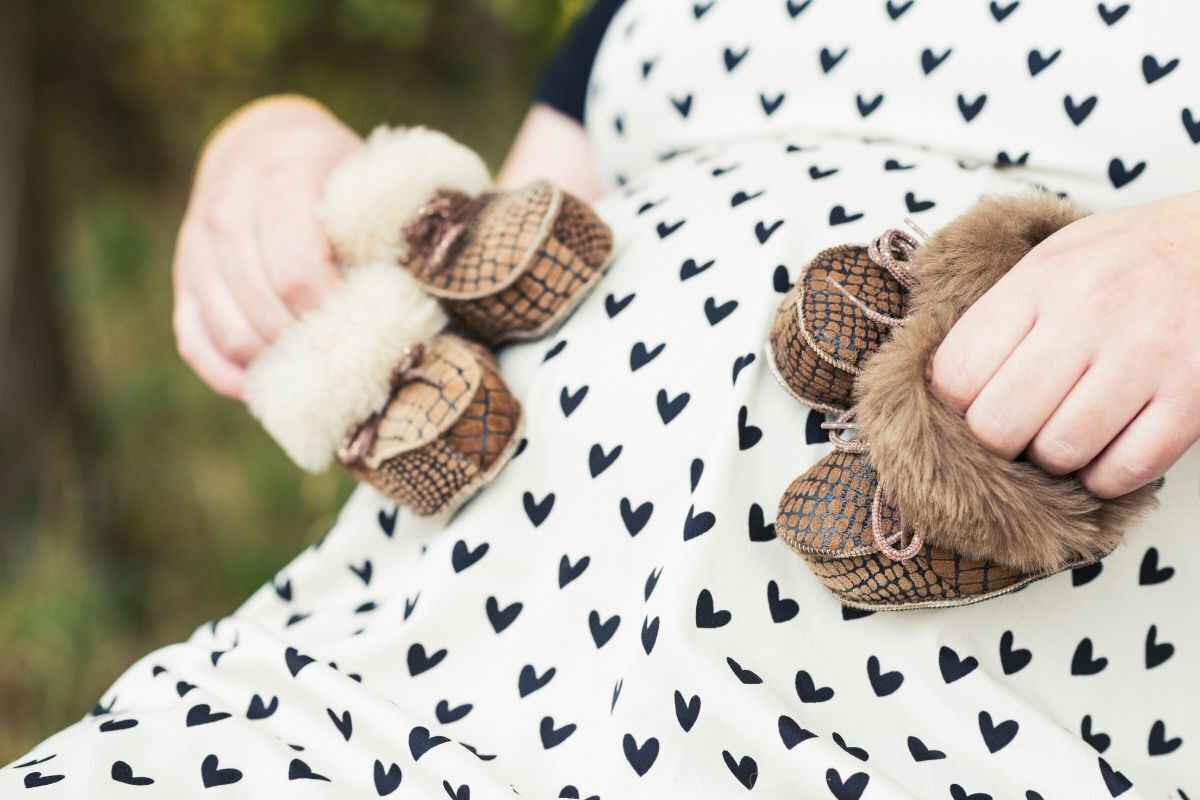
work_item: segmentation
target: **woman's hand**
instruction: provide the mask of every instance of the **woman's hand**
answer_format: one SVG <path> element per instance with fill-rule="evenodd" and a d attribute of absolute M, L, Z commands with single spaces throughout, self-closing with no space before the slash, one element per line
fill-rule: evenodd
<path fill-rule="evenodd" d="M 288 95 L 259 101 L 238 112 L 217 130 L 201 155 L 190 200 L 178 234 L 173 269 L 175 304 L 173 323 L 179 352 L 186 363 L 216 392 L 241 400 L 245 367 L 297 316 L 318 305 L 339 280 L 331 249 L 314 212 L 327 174 L 340 159 L 361 146 L 361 138 L 315 102 Z"/>
<path fill-rule="evenodd" d="M 1078 473 L 1085 486 L 1101 499 L 1120 496 L 1158 478 L 1200 438 L 1200 191 L 1089 217 L 1067 226 L 1036 247 L 963 316 L 939 348 L 932 363 L 934 392 L 965 413 L 968 425 L 984 447 L 1010 460 L 1022 453 L 1051 474 Z"/>

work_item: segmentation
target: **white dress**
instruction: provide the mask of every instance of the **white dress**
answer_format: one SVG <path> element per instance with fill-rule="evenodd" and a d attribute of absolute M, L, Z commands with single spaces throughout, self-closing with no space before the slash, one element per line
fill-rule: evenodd
<path fill-rule="evenodd" d="M 765 363 L 763 343 L 780 296 L 806 260 L 826 245 L 865 240 L 911 216 L 932 231 L 988 192 L 1016 191 L 1036 182 L 1101 210 L 1200 188 L 1200 5 L 1162 0 L 1103 5 L 1080 1 L 884 0 L 630 0 L 612 23 L 593 71 L 587 125 L 603 175 L 621 184 L 599 206 L 616 233 L 616 261 L 599 287 L 553 337 L 505 349 L 501 368 L 527 409 L 527 445 L 496 481 L 444 526 L 418 521 L 361 487 L 330 532 L 231 615 L 132 665 L 90 715 L 0 771 L 2 797 L 200 797 L 703 798 L 1200 798 L 1200 595 L 1192 582 L 1200 573 L 1200 453 L 1194 448 L 1166 478 L 1161 509 L 1098 566 L 1067 572 L 973 607 L 864 615 L 842 609 L 771 529 L 782 489 L 828 449 L 817 417 L 784 395 Z"/>

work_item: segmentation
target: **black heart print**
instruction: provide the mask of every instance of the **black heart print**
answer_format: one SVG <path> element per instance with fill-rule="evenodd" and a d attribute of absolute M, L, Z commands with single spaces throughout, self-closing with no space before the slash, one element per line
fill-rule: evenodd
<path fill-rule="evenodd" d="M 639 777 L 644 777 L 654 764 L 659 754 L 659 742 L 657 738 L 649 737 L 639 745 L 637 741 L 632 734 L 628 733 L 623 738 L 623 751 L 630 766 Z"/>

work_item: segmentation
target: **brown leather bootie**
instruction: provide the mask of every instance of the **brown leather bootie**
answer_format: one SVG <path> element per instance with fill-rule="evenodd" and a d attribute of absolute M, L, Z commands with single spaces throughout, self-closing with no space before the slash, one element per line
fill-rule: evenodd
<path fill-rule="evenodd" d="M 769 363 L 780 384 L 796 399 L 813 408 L 830 413 L 840 413 L 850 408 L 854 378 L 861 373 L 864 362 L 886 340 L 895 321 L 907 313 L 908 292 L 915 280 L 907 263 L 918 242 L 905 232 L 891 229 L 867 245 L 843 245 L 822 250 L 804 269 L 797 282 L 781 301 L 768 339 Z"/>
<path fill-rule="evenodd" d="M 390 376 L 392 391 L 381 411 L 374 413 L 348 433 L 338 449 L 337 459 L 353 474 L 421 516 L 450 514 L 497 474 L 512 455 L 518 443 L 522 426 L 522 407 L 508 389 L 490 352 L 476 344 L 449 333 L 436 336 L 428 347 L 415 345 Z"/>
<path fill-rule="evenodd" d="M 927 378 L 935 350 L 962 314 L 1037 244 L 1084 213 L 1051 195 L 986 198 L 912 251 L 906 267 L 913 280 L 908 297 L 908 313 L 901 318 L 873 317 L 891 331 L 862 361 L 853 388 L 853 409 L 826 426 L 835 449 L 789 486 L 780 503 L 776 529 L 783 540 L 807 560 L 823 583 L 844 603 L 861 608 L 888 609 L 963 605 L 992 597 L 1054 573 L 1097 560 L 1115 549 L 1135 520 L 1156 504 L 1152 485 L 1113 500 L 1094 498 L 1075 476 L 1051 476 L 1024 460 L 1008 461 L 987 451 L 974 439 L 962 416 L 935 396 Z"/>
<path fill-rule="evenodd" d="M 462 193 L 443 191 L 421 207 L 405 228 L 409 246 L 405 263 L 427 292 L 440 300 L 450 316 L 467 332 L 487 344 L 542 337 L 565 319 L 601 277 L 613 244 L 610 230 L 585 203 L 545 181 L 539 181 L 513 192 L 489 192 L 473 197 Z"/>
<path fill-rule="evenodd" d="M 613 247 L 611 230 L 586 203 L 544 180 L 515 191 L 495 191 L 479 157 L 446 137 L 424 129 L 379 129 L 372 133 L 364 148 L 339 164 L 329 177 L 321 217 L 336 247 L 355 263 L 390 263 L 404 266 L 465 333 L 488 345 L 541 337 L 565 320 L 603 274 Z"/>

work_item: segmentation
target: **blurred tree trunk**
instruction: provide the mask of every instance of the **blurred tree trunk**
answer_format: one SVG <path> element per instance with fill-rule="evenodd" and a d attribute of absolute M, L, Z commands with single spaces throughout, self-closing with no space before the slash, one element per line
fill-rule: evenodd
<path fill-rule="evenodd" d="M 30 521 L 37 508 L 53 507 L 55 496 L 78 476 L 75 415 L 59 322 L 61 318 L 53 289 L 53 267 L 47 255 L 33 167 L 35 155 L 34 35 L 33 0 L 3 0 L 0 4 L 0 240 L 0 541 L 29 530 Z"/>
<path fill-rule="evenodd" d="M 28 0 L 15 0 L 0 7 L 0 116 L 4 124 L 0 126 L 0 374 L 4 379 L 2 386 L 7 386 L 10 375 L 6 368 L 10 344 L 14 281 L 17 258 L 17 232 L 22 211 L 28 151 L 27 147 L 31 97 L 30 49 L 27 40 L 32 31 L 29 17 Z M 0 394 L 0 403 L 8 398 Z"/>

